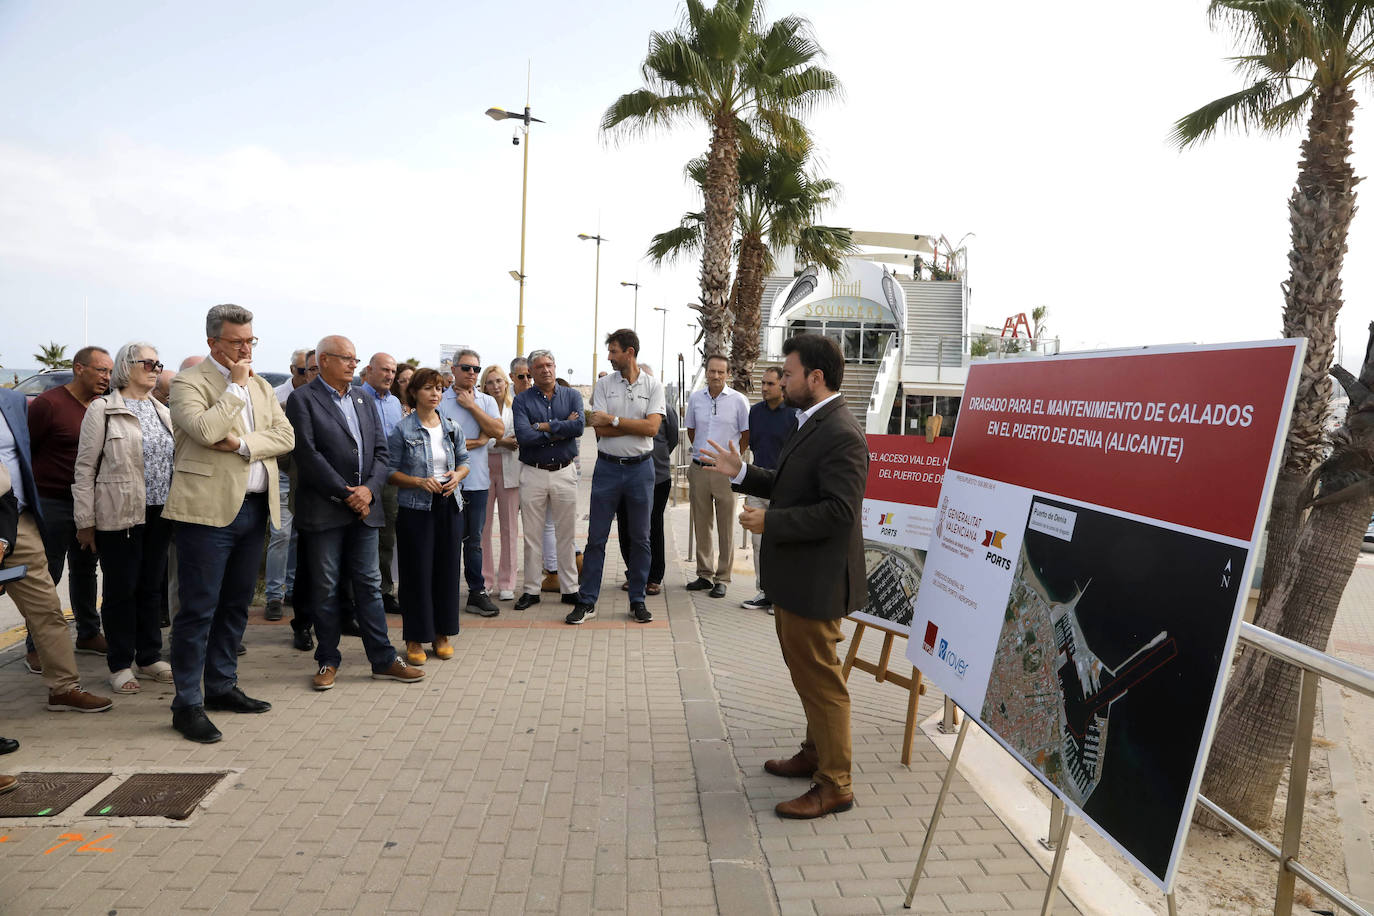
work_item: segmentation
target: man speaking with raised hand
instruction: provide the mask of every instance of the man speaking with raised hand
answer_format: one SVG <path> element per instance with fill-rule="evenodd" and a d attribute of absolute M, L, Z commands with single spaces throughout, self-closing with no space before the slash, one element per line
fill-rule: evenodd
<path fill-rule="evenodd" d="M 711 443 L 703 451 L 703 464 L 727 476 L 742 493 L 771 500 L 767 508 L 745 507 L 739 518 L 744 529 L 761 536 L 760 559 L 763 591 L 773 600 L 779 645 L 807 717 L 807 739 L 792 758 L 766 761 L 765 770 L 776 776 L 813 779 L 812 787 L 800 797 L 776 805 L 779 817 L 814 818 L 852 808 L 850 702 L 836 647 L 843 637 L 840 619 L 867 603 L 861 513 L 868 468 L 868 451 L 864 433 L 840 392 L 845 362 L 836 342 L 817 334 L 802 334 L 785 341 L 782 381 L 786 402 L 799 409 L 798 427 L 783 444 L 773 471 L 744 464 L 736 446 Z"/>

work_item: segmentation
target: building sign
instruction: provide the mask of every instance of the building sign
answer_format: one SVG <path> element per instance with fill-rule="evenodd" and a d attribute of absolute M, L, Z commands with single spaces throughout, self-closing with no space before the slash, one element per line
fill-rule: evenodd
<path fill-rule="evenodd" d="M 1280 458 L 1304 342 L 1278 341 L 971 365 L 912 624 L 922 639 L 908 641 L 908 658 L 1038 778 L 1166 891 L 1172 886 L 1215 722 L 1253 567 L 1254 552 Z"/>
<path fill-rule="evenodd" d="M 837 319 L 876 322 L 891 322 L 892 318 L 887 309 L 872 300 L 850 296 L 838 296 L 805 303 L 794 317 L 807 318 Z"/>
<path fill-rule="evenodd" d="M 862 511 L 869 598 L 868 606 L 849 615 L 853 619 L 909 635 L 913 611 L 920 584 L 930 535 L 935 523 L 937 501 L 952 439 L 938 437 L 930 444 L 922 436 L 868 435 L 867 439 L 870 456 L 869 470 Z"/>

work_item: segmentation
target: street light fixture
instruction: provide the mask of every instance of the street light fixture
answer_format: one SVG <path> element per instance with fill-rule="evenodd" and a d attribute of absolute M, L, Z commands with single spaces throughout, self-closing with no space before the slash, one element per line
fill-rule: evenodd
<path fill-rule="evenodd" d="M 620 285 L 623 287 L 633 287 L 635 292 L 634 297 L 634 323 L 632 327 L 637 333 L 638 329 L 638 295 L 641 284 L 638 282 L 629 282 L 621 281 Z"/>
<path fill-rule="evenodd" d="M 523 160 L 521 217 L 520 260 L 519 270 L 510 272 L 519 284 L 519 298 L 516 349 L 517 356 L 525 353 L 523 341 L 524 328 L 523 315 L 525 277 L 526 221 L 528 178 L 529 144 L 529 131 L 531 123 L 547 123 L 531 116 L 528 100 L 528 80 L 527 83 L 527 102 L 522 114 L 517 114 L 494 107 L 487 109 L 485 115 L 497 121 L 514 119 L 521 123 L 525 137 Z M 519 144 L 519 127 L 513 142 Z"/>
<path fill-rule="evenodd" d="M 662 313 L 661 338 L 660 372 L 666 377 L 666 322 L 669 310 L 667 307 L 653 307 L 653 310 Z"/>
<path fill-rule="evenodd" d="M 597 376 L 597 365 L 599 342 L 598 330 L 599 314 L 599 264 L 600 244 L 607 239 L 598 234 L 594 235 L 579 233 L 577 237 L 581 240 L 592 240 L 596 242 L 596 258 L 594 300 L 593 337 L 592 362 L 592 384 L 595 384 Z"/>

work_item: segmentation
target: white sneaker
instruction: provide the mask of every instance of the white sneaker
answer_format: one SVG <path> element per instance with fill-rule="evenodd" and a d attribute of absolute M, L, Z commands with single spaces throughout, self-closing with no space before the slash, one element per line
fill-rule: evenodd
<path fill-rule="evenodd" d="M 516 597 L 513 591 L 508 589 L 499 591 L 498 596 L 498 600 L 506 601 L 507 600 L 512 600 Z"/>
<path fill-rule="evenodd" d="M 771 614 L 772 610 L 772 602 L 764 593 L 760 592 L 754 598 L 741 602 L 741 607 L 746 609 L 757 610 L 768 610 Z"/>

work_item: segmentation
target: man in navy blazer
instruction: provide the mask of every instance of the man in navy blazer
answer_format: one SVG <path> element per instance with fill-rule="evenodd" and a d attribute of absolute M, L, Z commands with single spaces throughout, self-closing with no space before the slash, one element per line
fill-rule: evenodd
<path fill-rule="evenodd" d="M 100 712 L 111 708 L 111 700 L 82 691 L 72 642 L 62 611 L 62 604 L 48 569 L 38 494 L 33 474 L 27 419 L 27 401 L 22 393 L 0 387 L 0 460 L 8 474 L 18 513 L 14 539 L 0 563 L 0 567 L 24 565 L 29 568 L 26 577 L 9 584 L 8 591 L 18 607 L 34 640 L 42 667 L 42 674 L 49 692 L 47 708 L 54 711 Z"/>
<path fill-rule="evenodd" d="M 351 386 L 352 373 L 359 361 L 352 341 L 340 335 L 323 338 L 316 347 L 320 373 L 313 381 L 291 392 L 285 411 L 296 433 L 294 460 L 299 477 L 293 521 L 307 545 L 311 579 L 320 600 L 315 621 L 318 671 L 312 681 L 316 690 L 332 689 L 340 662 L 339 582 L 345 575 L 352 581 L 357 621 L 374 678 L 418 683 L 425 673 L 401 660 L 388 638 L 381 592 L 378 546 L 379 530 L 385 522 L 380 500 L 388 476 L 386 439 L 376 412 L 362 390 Z"/>

